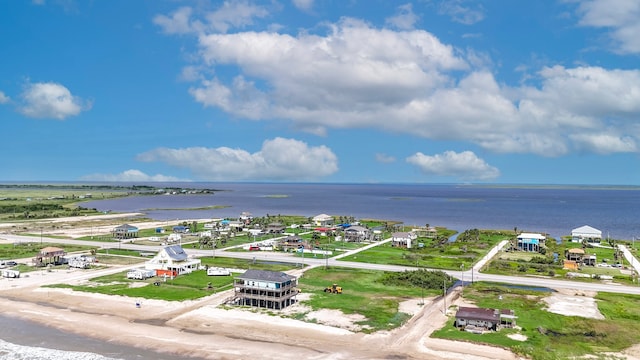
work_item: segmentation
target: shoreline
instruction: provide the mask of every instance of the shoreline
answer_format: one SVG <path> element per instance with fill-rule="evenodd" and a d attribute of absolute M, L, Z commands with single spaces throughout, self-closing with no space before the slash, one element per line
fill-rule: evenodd
<path fill-rule="evenodd" d="M 249 309 L 228 309 L 216 307 L 229 295 L 223 292 L 198 300 L 179 302 L 156 300 L 144 300 L 139 308 L 135 306 L 135 299 L 121 296 L 77 292 L 67 289 L 30 287 L 4 289 L 0 298 L 0 319 L 14 319 L 55 332 L 71 333 L 70 339 L 89 338 L 117 351 L 135 348 L 134 352 L 146 358 L 172 360 L 192 358 L 196 360 L 219 359 L 244 359 L 257 356 L 262 359 L 278 359 L 282 360 L 306 358 L 323 359 L 382 359 L 392 357 L 401 357 L 409 359 L 448 359 L 462 356 L 479 360 L 498 359 L 512 360 L 518 358 L 507 350 L 480 345 L 469 344 L 462 352 L 453 345 L 450 350 L 438 340 L 430 348 L 428 334 L 449 319 L 441 314 L 441 302 L 429 302 L 429 306 L 417 307 L 413 318 L 400 328 L 371 334 L 358 333 L 332 326 L 279 317 Z M 86 348 L 71 346 L 73 350 Z"/>

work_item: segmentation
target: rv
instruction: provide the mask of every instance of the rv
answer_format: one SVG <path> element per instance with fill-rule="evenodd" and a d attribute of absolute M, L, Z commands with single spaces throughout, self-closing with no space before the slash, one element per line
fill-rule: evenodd
<path fill-rule="evenodd" d="M 132 269 L 127 272 L 127 279 L 144 280 L 155 276 L 155 271 L 153 270 L 141 269 Z"/>
<path fill-rule="evenodd" d="M 231 273 L 228 269 L 224 268 L 216 267 L 211 267 L 207 269 L 207 275 L 210 276 L 227 276 L 231 275 Z"/>
<path fill-rule="evenodd" d="M 3 276 L 1 277 L 10 278 L 18 278 L 20 277 L 20 273 L 18 270 L 4 269 L 1 274 Z"/>

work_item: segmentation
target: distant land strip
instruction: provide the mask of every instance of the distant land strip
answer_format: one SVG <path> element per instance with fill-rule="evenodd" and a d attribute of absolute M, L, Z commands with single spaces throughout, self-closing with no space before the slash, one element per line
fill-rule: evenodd
<path fill-rule="evenodd" d="M 181 210 L 204 210 L 219 209 L 228 208 L 232 206 L 226 205 L 213 205 L 211 206 L 200 207 L 186 208 L 150 208 L 140 210 L 142 211 L 152 211 Z"/>

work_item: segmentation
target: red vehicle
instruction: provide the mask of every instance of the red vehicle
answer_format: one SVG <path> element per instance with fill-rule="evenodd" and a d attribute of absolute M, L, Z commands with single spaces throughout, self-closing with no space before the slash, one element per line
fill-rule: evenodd
<path fill-rule="evenodd" d="M 258 246 L 250 246 L 249 249 L 249 251 L 260 251 L 260 247 Z"/>

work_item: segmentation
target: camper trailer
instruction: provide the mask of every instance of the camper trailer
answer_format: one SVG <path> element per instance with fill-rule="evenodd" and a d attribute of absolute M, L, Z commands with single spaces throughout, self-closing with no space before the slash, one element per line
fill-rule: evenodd
<path fill-rule="evenodd" d="M 155 275 L 155 271 L 153 270 L 141 269 L 132 269 L 127 272 L 127 279 L 143 280 L 154 277 Z"/>
<path fill-rule="evenodd" d="M 3 268 L 1 275 L 2 273 L 2 277 L 9 278 L 18 278 L 20 277 L 20 273 L 18 270 L 4 269 Z"/>
<path fill-rule="evenodd" d="M 210 276 L 227 276 L 231 275 L 231 273 L 228 269 L 224 268 L 216 267 L 211 267 L 207 269 L 207 275 Z"/>

